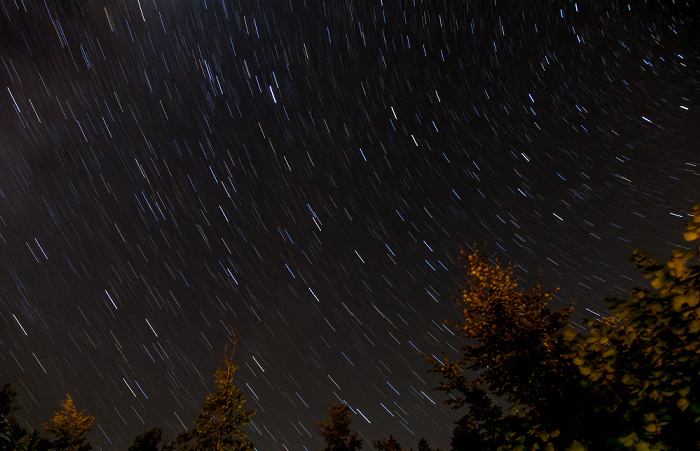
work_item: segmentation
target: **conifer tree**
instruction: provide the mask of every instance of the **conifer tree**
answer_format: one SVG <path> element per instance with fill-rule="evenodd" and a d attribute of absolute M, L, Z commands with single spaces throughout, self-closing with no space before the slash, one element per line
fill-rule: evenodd
<path fill-rule="evenodd" d="M 17 392 L 11 384 L 5 383 L 0 391 L 0 451 L 12 450 L 13 451 L 48 451 L 52 445 L 50 441 L 40 435 L 38 431 L 29 431 L 21 426 L 14 416 L 14 412 L 19 410 L 15 403 Z"/>
<path fill-rule="evenodd" d="M 373 448 L 378 451 L 403 451 L 400 444 L 398 443 L 397 439 L 390 435 L 389 437 L 382 440 L 374 440 L 372 443 Z"/>
<path fill-rule="evenodd" d="M 243 393 L 235 383 L 234 373 L 238 368 L 233 362 L 235 351 L 236 339 L 235 334 L 232 341 L 233 349 L 230 355 L 225 350 L 225 357 L 223 365 L 217 369 L 214 375 L 218 390 L 208 395 L 200 413 L 195 422 L 195 428 L 180 435 L 177 440 L 183 450 L 208 451 L 212 450 L 221 451 L 245 451 L 254 449 L 252 442 L 247 438 L 247 434 L 243 426 L 250 424 L 252 416 L 257 412 L 254 410 L 248 411 L 244 409 L 245 397 Z"/>
<path fill-rule="evenodd" d="M 95 420 L 94 416 L 86 414 L 86 410 L 80 411 L 77 410 L 70 395 L 67 395 L 67 397 L 62 403 L 63 410 L 55 412 L 54 416 L 50 422 L 43 425 L 44 429 L 55 437 L 53 440 L 53 445 L 56 450 L 77 451 L 87 451 L 92 449 L 92 444 L 87 441 L 87 436 L 93 426 Z"/>
<path fill-rule="evenodd" d="M 18 424 L 14 414 L 19 409 L 15 402 L 17 396 L 17 392 L 11 384 L 5 383 L 0 391 L 0 450 L 6 450 L 15 449 L 28 432 Z"/>
<path fill-rule="evenodd" d="M 417 451 L 432 451 L 428 441 L 424 438 L 420 438 L 417 444 Z"/>
<path fill-rule="evenodd" d="M 340 405 L 334 404 L 327 410 L 328 420 L 318 423 L 319 432 L 325 442 L 324 451 L 353 451 L 362 449 L 362 439 L 358 438 L 358 433 L 350 433 L 350 427 L 351 421 L 349 415 L 350 408 L 346 403 Z"/>

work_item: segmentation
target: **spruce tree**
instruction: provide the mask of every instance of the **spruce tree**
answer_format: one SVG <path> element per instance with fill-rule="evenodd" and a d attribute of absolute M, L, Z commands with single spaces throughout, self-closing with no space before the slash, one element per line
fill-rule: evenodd
<path fill-rule="evenodd" d="M 417 444 L 417 451 L 432 451 L 428 441 L 424 438 L 420 438 Z"/>
<path fill-rule="evenodd" d="M 382 440 L 374 440 L 372 443 L 373 448 L 378 451 L 403 451 L 400 444 L 398 443 L 397 439 L 390 435 L 389 437 Z"/>
<path fill-rule="evenodd" d="M 244 410 L 245 396 L 235 382 L 234 372 L 239 368 L 233 363 L 233 357 L 235 353 L 236 337 L 232 340 L 233 350 L 230 355 L 225 350 L 225 357 L 223 365 L 217 369 L 214 375 L 218 390 L 208 395 L 200 413 L 195 422 L 195 428 L 180 435 L 177 439 L 183 450 L 209 451 L 213 450 L 220 451 L 245 451 L 254 449 L 252 442 L 247 438 L 247 434 L 243 426 L 249 425 L 256 410 Z"/>
<path fill-rule="evenodd" d="M 362 449 L 362 439 L 358 438 L 358 433 L 350 433 L 350 427 L 351 421 L 349 415 L 350 408 L 346 403 L 341 405 L 333 404 L 327 411 L 328 419 L 324 422 L 319 422 L 318 426 L 320 434 L 323 438 L 325 443 L 324 451 L 353 451 Z"/>

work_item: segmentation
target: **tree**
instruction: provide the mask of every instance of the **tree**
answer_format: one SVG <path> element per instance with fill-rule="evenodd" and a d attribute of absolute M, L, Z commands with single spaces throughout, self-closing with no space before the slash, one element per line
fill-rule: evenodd
<path fill-rule="evenodd" d="M 54 448 L 58 450 L 77 451 L 87 451 L 92 449 L 92 444 L 86 441 L 88 434 L 92 428 L 96 417 L 91 415 L 87 415 L 85 410 L 78 412 L 70 395 L 67 395 L 67 397 L 62 403 L 63 410 L 55 412 L 54 416 L 50 422 L 43 424 L 44 429 L 56 438 L 53 440 Z"/>
<path fill-rule="evenodd" d="M 34 431 L 29 432 L 11 449 L 14 451 L 48 451 L 56 449 L 52 442 L 44 437 L 42 437 L 38 431 L 34 430 Z"/>
<path fill-rule="evenodd" d="M 562 328 L 569 310 L 550 312 L 546 307 L 547 294 L 538 286 L 529 292 L 521 292 L 512 280 L 510 268 L 503 269 L 484 254 L 466 255 L 468 274 L 462 299 L 464 320 L 454 325 L 465 339 L 461 360 L 433 361 L 435 371 L 444 377 L 438 389 L 454 396 L 446 402 L 457 408 L 468 406 L 469 412 L 456 422 L 452 440 L 453 449 L 632 449 L 639 450 L 700 449 L 700 438 L 696 432 L 700 419 L 700 390 L 696 388 L 700 365 L 700 218 L 700 204 L 692 209 L 693 218 L 686 226 L 685 239 L 693 244 L 688 248 L 675 249 L 668 263 L 663 264 L 637 249 L 630 259 L 651 282 L 651 289 L 633 288 L 629 298 L 610 298 L 605 300 L 611 315 L 604 319 L 588 321 L 589 332 L 577 333 L 572 327 Z M 576 406 L 576 413 L 571 415 L 571 406 Z"/>
<path fill-rule="evenodd" d="M 327 411 L 328 420 L 318 423 L 319 432 L 326 444 L 324 451 L 352 451 L 359 450 L 363 447 L 362 439 L 358 438 L 358 433 L 350 433 L 350 427 L 351 421 L 349 415 L 350 408 L 346 403 L 341 405 L 333 404 Z"/>
<path fill-rule="evenodd" d="M 391 434 L 389 437 L 382 440 L 374 440 L 372 443 L 373 448 L 378 451 L 403 451 L 400 444 L 398 442 Z"/>
<path fill-rule="evenodd" d="M 580 373 L 584 389 L 599 401 L 594 413 L 615 426 L 607 431 L 606 444 L 639 449 L 700 449 L 700 436 L 697 432 L 700 421 L 700 391 L 697 384 L 700 367 L 700 269 L 698 262 L 700 247 L 700 204 L 692 208 L 693 219 L 685 225 L 684 239 L 693 244 L 688 248 L 675 249 L 670 260 L 664 265 L 642 251 L 635 250 L 630 260 L 643 272 L 644 277 L 651 280 L 652 290 L 637 288 L 632 290 L 629 298 L 613 298 L 605 300 L 612 315 L 601 321 L 589 321 L 590 334 L 581 335 L 570 329 L 564 334 L 571 347 L 573 361 Z"/>
<path fill-rule="evenodd" d="M 250 424 L 252 416 L 257 412 L 254 410 L 248 411 L 243 408 L 245 397 L 239 387 L 235 385 L 234 372 L 239 368 L 232 362 L 235 353 L 236 335 L 232 340 L 233 350 L 229 356 L 226 349 L 223 365 L 218 368 L 214 375 L 218 390 L 208 395 L 199 415 L 194 422 L 196 427 L 178 436 L 178 441 L 183 449 L 200 451 L 217 450 L 245 451 L 255 449 L 252 443 L 247 437 L 247 433 L 242 427 Z"/>
<path fill-rule="evenodd" d="M 512 264 L 502 267 L 497 259 L 491 260 L 486 253 L 478 250 L 470 254 L 462 250 L 460 260 L 467 273 L 458 303 L 463 318 L 452 325 L 464 340 L 461 356 L 456 361 L 446 356 L 443 361 L 432 358 L 433 370 L 443 377 L 437 389 L 451 396 L 445 403 L 455 409 L 469 408 L 468 412 L 457 422 L 453 437 L 453 449 L 463 449 L 468 444 L 471 449 L 495 449 L 514 439 L 522 441 L 542 431 L 530 431 L 526 419 L 532 415 L 541 417 L 560 405 L 561 394 L 568 374 L 572 373 L 571 366 L 566 360 L 566 351 L 559 331 L 567 324 L 571 309 L 551 311 L 548 304 L 552 296 L 539 284 L 530 290 L 519 289 Z M 509 408 L 510 415 L 504 416 L 505 408 Z"/>
<path fill-rule="evenodd" d="M 417 444 L 417 451 L 432 451 L 428 441 L 424 438 L 420 438 Z"/>
<path fill-rule="evenodd" d="M 28 432 L 18 424 L 18 423 L 13 413 L 20 409 L 16 405 L 17 392 L 11 384 L 5 383 L 0 392 L 0 450 L 10 450 L 15 449 L 26 436 Z"/>
<path fill-rule="evenodd" d="M 30 451 L 42 451 L 51 449 L 51 442 L 43 437 L 36 431 L 29 431 L 19 425 L 13 413 L 20 409 L 16 405 L 17 392 L 11 384 L 5 383 L 0 391 L 0 451 L 10 450 L 15 451 L 21 450 Z"/>
<path fill-rule="evenodd" d="M 172 451 L 175 449 L 174 444 L 165 439 L 161 428 L 154 428 L 141 434 L 134 439 L 134 443 L 128 448 L 128 451 Z"/>

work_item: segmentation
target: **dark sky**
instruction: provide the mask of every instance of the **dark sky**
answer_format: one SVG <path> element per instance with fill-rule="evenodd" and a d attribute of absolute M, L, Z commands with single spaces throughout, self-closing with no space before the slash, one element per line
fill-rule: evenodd
<path fill-rule="evenodd" d="M 231 329 L 239 334 L 237 380 L 257 414 L 248 434 L 260 450 L 321 449 L 316 424 L 335 400 L 351 405 L 353 425 L 367 441 L 394 433 L 407 448 L 423 436 L 446 447 L 457 413 L 446 409 L 421 354 L 437 354 L 459 343 L 442 322 L 459 318 L 453 302 L 462 272 L 455 262 L 460 248 L 487 241 L 489 254 L 519 263 L 524 285 L 541 278 L 548 289 L 558 288 L 553 308 L 575 303 L 576 317 L 604 314 L 603 297 L 628 292 L 640 279 L 626 259 L 640 245 L 664 258 L 671 247 L 682 242 L 681 228 L 700 191 L 700 21 L 687 1 L 557 1 L 547 2 L 481 1 L 123 0 L 7 0 L 0 3 L 0 380 L 18 384 L 26 424 L 35 427 L 48 420 L 66 394 L 99 418 L 90 438 L 100 450 L 125 450 L 139 432 L 160 425 L 170 437 L 190 425 L 213 384 L 212 375 Z"/>

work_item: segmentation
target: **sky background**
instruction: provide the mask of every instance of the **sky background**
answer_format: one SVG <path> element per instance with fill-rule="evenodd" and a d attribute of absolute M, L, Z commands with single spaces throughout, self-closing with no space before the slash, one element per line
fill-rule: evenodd
<path fill-rule="evenodd" d="M 61 1 L 8 0 L 0 2 L 0 379 L 19 387 L 23 424 L 36 428 L 51 417 L 66 393 L 99 419 L 90 437 L 98 450 L 125 450 L 138 433 L 159 425 L 169 437 L 191 425 L 206 395 L 213 390 L 213 372 L 232 330 L 239 334 L 237 381 L 257 414 L 247 431 L 259 450 L 321 449 L 316 424 L 334 401 L 351 405 L 353 426 L 368 441 L 392 434 L 408 449 L 423 435 L 434 445 L 448 446 L 452 423 L 462 415 L 446 409 L 422 355 L 454 353 L 459 342 L 443 322 L 460 318 L 453 302 L 463 274 L 456 261 L 460 249 L 487 242 L 489 254 L 519 263 L 524 285 L 540 279 L 555 292 L 554 309 L 575 303 L 574 320 L 605 314 L 602 298 L 626 293 L 641 280 L 626 259 L 639 246 L 663 258 L 682 240 L 682 226 L 700 191 L 700 20 L 688 1 L 553 1 L 549 2 L 188 0 Z"/>

